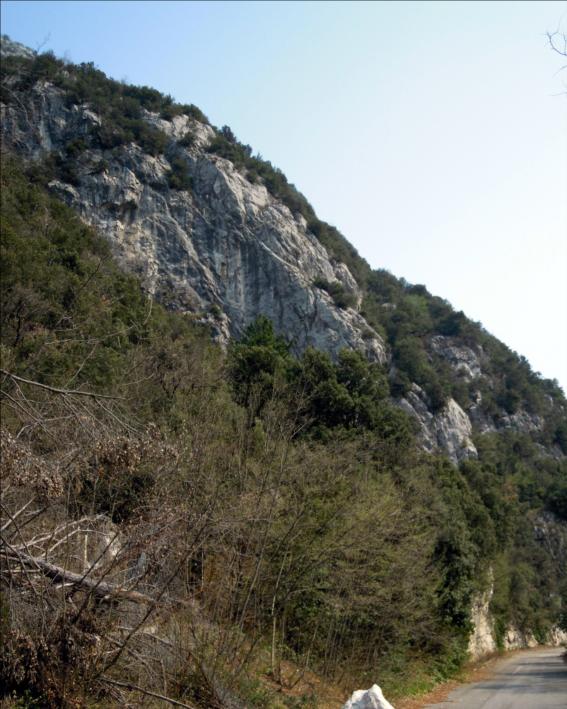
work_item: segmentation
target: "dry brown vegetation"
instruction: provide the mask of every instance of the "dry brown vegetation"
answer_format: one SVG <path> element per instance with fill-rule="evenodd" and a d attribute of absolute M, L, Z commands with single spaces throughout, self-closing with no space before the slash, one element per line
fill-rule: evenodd
<path fill-rule="evenodd" d="M 337 673 L 351 616 L 376 606 L 380 587 L 383 628 L 398 621 L 416 601 L 411 581 L 428 556 L 418 549 L 419 526 L 404 522 L 403 504 L 391 483 L 380 485 L 380 511 L 374 510 L 373 481 L 356 473 L 361 461 L 313 445 L 290 445 L 296 433 L 294 420 L 284 415 L 276 396 L 267 406 L 262 425 L 249 430 L 246 417 L 197 372 L 186 372 L 185 386 L 194 391 L 193 411 L 175 442 L 166 442 L 156 427 L 141 427 L 125 409 L 122 401 L 51 389 L 8 374 L 3 374 L 2 493 L 2 621 L 7 638 L 1 658 L 3 678 L 16 697 L 23 695 L 46 706 L 79 706 L 96 696 L 100 705 L 128 704 L 137 693 L 136 706 L 160 700 L 183 706 L 238 706 L 249 668 L 268 660 L 267 671 L 278 686 L 292 690 L 308 672 L 312 651 L 325 673 Z M 336 620 L 306 622 L 310 635 L 292 674 L 282 670 L 282 649 L 288 643 L 287 616 L 297 614 L 297 599 L 313 592 L 319 568 L 330 566 L 326 601 Z M 350 661 L 353 666 L 366 660 L 355 653 L 370 649 L 352 644 Z"/>

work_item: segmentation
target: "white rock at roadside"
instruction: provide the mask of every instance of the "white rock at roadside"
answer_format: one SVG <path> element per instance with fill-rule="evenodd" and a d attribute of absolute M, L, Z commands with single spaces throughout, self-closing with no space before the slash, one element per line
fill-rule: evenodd
<path fill-rule="evenodd" d="M 358 690 L 353 693 L 351 698 L 346 703 L 342 709 L 395 709 L 385 698 L 380 687 L 375 684 L 368 690 Z"/>

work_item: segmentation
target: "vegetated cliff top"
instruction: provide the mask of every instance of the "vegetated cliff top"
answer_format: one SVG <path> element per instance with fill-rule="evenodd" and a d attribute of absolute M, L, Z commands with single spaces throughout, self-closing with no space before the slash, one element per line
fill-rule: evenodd
<path fill-rule="evenodd" d="M 474 454 L 473 434 L 505 429 L 525 433 L 556 455 L 567 453 L 566 401 L 558 384 L 533 372 L 528 362 L 442 299 L 383 270 L 373 270 L 338 230 L 318 218 L 310 204 L 280 170 L 238 141 L 229 127 L 215 128 L 194 104 L 181 104 L 149 87 L 127 85 L 108 78 L 91 63 L 72 65 L 48 53 L 38 55 L 3 37 L 3 144 L 30 159 L 43 161 L 41 171 L 50 188 L 105 234 L 122 263 L 142 276 L 150 291 L 171 306 L 203 314 L 221 339 L 237 336 L 261 313 L 273 319 L 277 331 L 289 338 L 298 354 L 311 344 L 336 356 L 343 347 L 355 349 L 388 366 L 392 396 L 419 421 L 427 448 L 445 447 L 455 459 Z M 26 119 L 22 118 L 21 105 L 28 106 Z"/>

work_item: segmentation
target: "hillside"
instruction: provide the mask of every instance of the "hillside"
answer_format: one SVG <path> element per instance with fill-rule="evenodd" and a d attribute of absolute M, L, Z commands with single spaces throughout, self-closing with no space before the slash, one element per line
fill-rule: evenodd
<path fill-rule="evenodd" d="M 182 106 L 153 90 L 112 81 L 92 65 L 70 65 L 48 54 L 35 56 L 2 39 L 2 345 L 3 561 L 1 622 L 9 640 L 0 657 L 5 696 L 23 697 L 39 706 L 111 705 L 167 696 L 188 706 L 319 706 L 322 681 L 348 688 L 378 682 L 393 696 L 424 687 L 462 666 L 483 621 L 490 623 L 493 646 L 520 644 L 530 637 L 543 641 L 566 625 L 567 453 L 566 402 L 558 386 L 533 374 L 527 362 L 441 299 L 384 271 L 373 271 L 337 231 L 317 218 L 309 204 L 278 170 L 239 143 L 229 128 L 215 129 L 196 106 Z"/>

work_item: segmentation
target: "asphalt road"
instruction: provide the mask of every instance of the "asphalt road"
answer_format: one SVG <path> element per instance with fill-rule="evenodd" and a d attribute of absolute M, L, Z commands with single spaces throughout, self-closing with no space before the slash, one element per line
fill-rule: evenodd
<path fill-rule="evenodd" d="M 567 709 L 567 665 L 561 657 L 563 651 L 560 647 L 526 652 L 506 659 L 497 665 L 490 679 L 461 687 L 451 693 L 445 702 L 426 706 L 436 708 L 467 709 Z"/>

